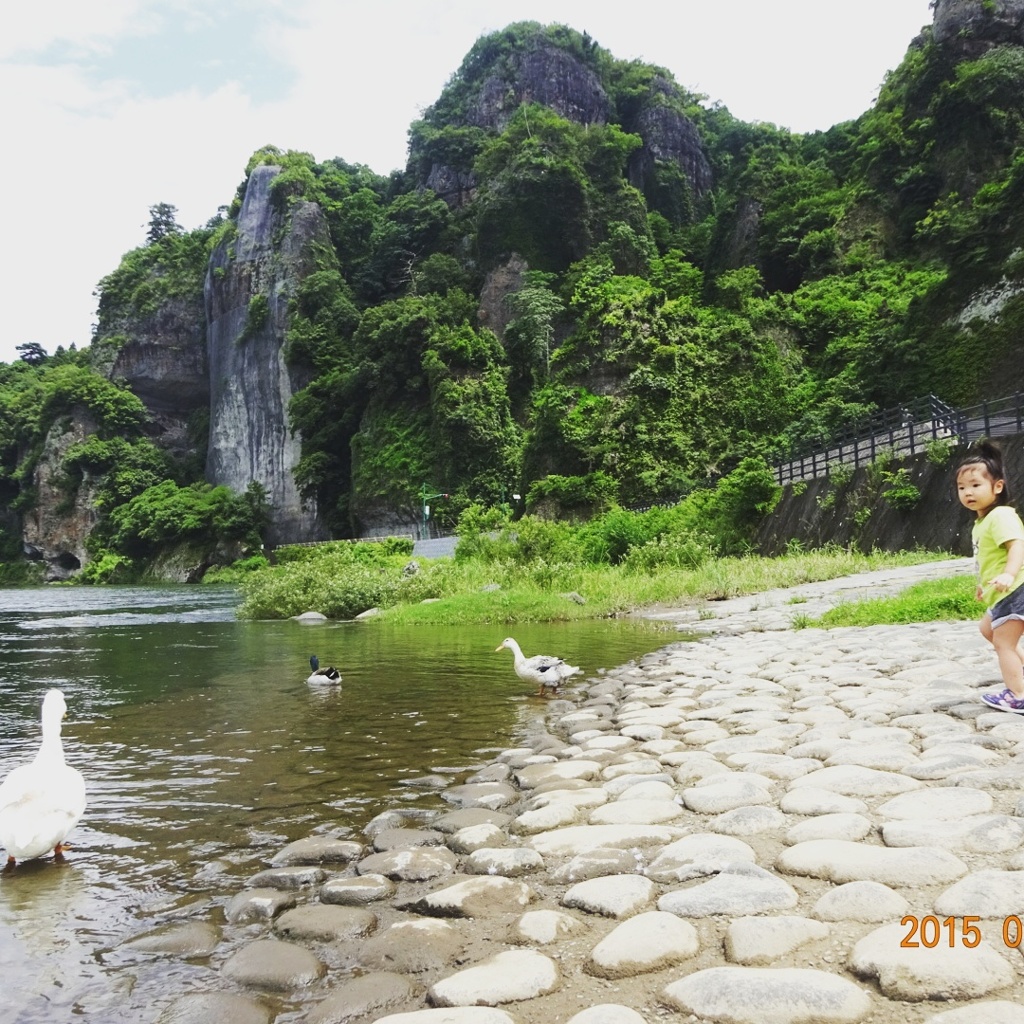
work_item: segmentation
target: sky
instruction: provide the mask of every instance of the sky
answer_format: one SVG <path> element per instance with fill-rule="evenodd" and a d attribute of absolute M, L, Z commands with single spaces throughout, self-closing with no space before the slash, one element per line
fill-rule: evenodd
<path fill-rule="evenodd" d="M 932 23 L 928 0 L 673 0 L 641 0 L 600 6 L 591 0 L 512 0 L 504 4 L 464 0 L 216 0 L 39 0 L 12 8 L 0 37 L 0 139 L 7 157 L 0 161 L 0 296 L 5 313 L 0 330 L 0 362 L 16 359 L 16 345 L 35 341 L 51 353 L 59 345 L 88 345 L 95 319 L 97 285 L 126 252 L 144 243 L 151 205 L 171 203 L 183 228 L 199 228 L 232 200 L 250 154 L 266 144 L 307 152 L 320 162 L 336 156 L 385 174 L 405 164 L 408 127 L 441 91 L 477 38 L 519 20 L 565 24 L 589 35 L 618 59 L 640 59 L 669 69 L 682 86 L 722 104 L 741 120 L 770 122 L 797 132 L 819 131 L 858 116 L 872 105 L 887 72 L 896 67 L 922 26 Z"/>

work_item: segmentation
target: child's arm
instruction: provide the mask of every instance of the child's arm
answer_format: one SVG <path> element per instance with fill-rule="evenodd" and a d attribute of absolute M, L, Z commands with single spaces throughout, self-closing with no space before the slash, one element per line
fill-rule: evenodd
<path fill-rule="evenodd" d="M 1008 591 L 1013 583 L 1024 562 L 1024 539 L 1016 539 L 1008 542 L 1004 545 L 1007 551 L 1007 558 L 1004 571 L 988 583 L 998 591 Z"/>

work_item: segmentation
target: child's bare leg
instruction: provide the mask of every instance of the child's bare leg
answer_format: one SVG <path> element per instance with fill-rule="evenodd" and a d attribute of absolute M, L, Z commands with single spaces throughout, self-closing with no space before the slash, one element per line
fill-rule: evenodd
<path fill-rule="evenodd" d="M 986 612 L 979 624 L 979 630 L 984 638 L 994 645 L 993 632 L 990 613 Z M 1020 646 L 1016 646 L 1014 651 L 1024 667 L 1024 651 Z"/>
<path fill-rule="evenodd" d="M 1011 619 L 992 630 L 992 642 L 995 649 L 1004 684 L 1017 698 L 1024 697 L 1024 670 L 1017 645 L 1024 633 L 1024 621 Z"/>

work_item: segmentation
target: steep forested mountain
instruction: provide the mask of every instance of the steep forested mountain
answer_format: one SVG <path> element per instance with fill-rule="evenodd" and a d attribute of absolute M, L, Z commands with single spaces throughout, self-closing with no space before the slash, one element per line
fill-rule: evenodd
<path fill-rule="evenodd" d="M 125 558 L 150 559 L 185 541 L 192 573 L 255 544 L 414 530 L 430 493 L 436 518 L 450 523 L 469 502 L 502 503 L 521 493 L 525 506 L 555 515 L 673 498 L 751 455 L 767 458 L 869 412 L 929 391 L 954 404 L 1012 391 L 1022 384 L 1017 338 L 1024 323 L 1024 0 L 936 0 L 934 18 L 861 118 L 809 136 L 739 120 L 681 87 L 665 69 L 620 59 L 571 28 L 520 22 L 477 42 L 436 101 L 410 129 L 408 167 L 385 178 L 356 163 L 265 147 L 252 156 L 235 198 L 201 230 L 184 233 L 165 204 L 152 207 L 149 238 L 99 283 L 99 323 L 90 348 L 48 356 L 27 345 L 24 360 L 0 368 L 0 488 L 7 559 L 22 542 L 56 574 Z"/>

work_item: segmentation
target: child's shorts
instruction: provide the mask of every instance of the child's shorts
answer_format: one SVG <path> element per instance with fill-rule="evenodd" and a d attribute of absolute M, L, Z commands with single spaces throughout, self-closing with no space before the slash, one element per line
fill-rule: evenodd
<path fill-rule="evenodd" d="M 1010 620 L 1024 620 L 1024 586 L 1020 586 L 995 603 L 990 609 L 991 625 L 995 628 Z"/>

